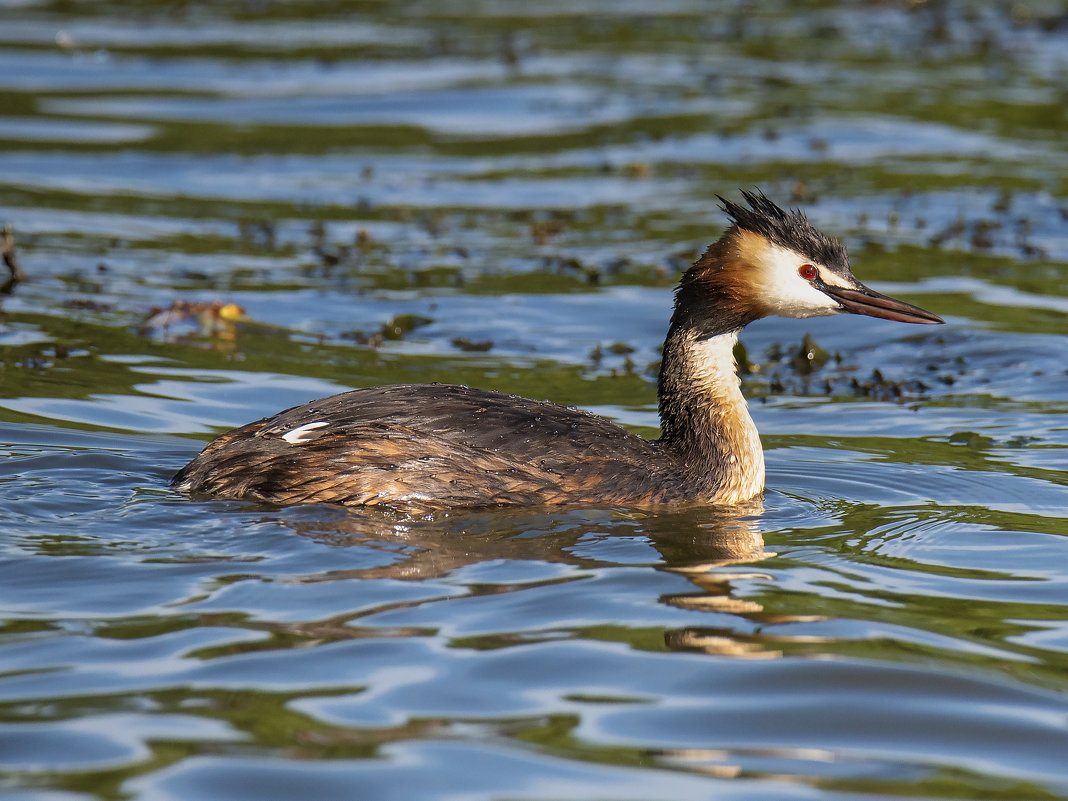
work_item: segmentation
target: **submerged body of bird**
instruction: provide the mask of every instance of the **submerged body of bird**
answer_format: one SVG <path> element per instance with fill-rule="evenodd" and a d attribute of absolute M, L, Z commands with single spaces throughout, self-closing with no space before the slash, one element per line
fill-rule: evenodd
<path fill-rule="evenodd" d="M 183 491 L 285 504 L 319 502 L 388 507 L 417 512 L 463 507 L 552 504 L 649 507 L 675 503 L 738 504 L 764 490 L 764 461 L 759 436 L 740 388 L 733 353 L 739 332 L 751 321 L 773 314 L 799 318 L 849 312 L 909 323 L 942 323 L 938 316 L 867 289 L 853 276 L 844 246 L 815 229 L 800 212 L 787 213 L 761 194 L 743 193 L 747 206 L 723 201 L 732 225 L 679 280 L 658 382 L 661 438 L 647 441 L 600 417 L 559 405 L 458 386 L 422 384 L 364 388 L 313 401 L 223 434 L 174 477 L 173 486 Z"/>

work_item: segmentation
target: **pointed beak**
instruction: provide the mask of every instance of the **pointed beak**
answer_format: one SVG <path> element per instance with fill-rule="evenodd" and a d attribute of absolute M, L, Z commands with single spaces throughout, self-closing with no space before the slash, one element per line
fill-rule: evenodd
<path fill-rule="evenodd" d="M 900 301 L 874 291 L 858 283 L 856 289 L 850 289 L 828 285 L 821 287 L 823 291 L 838 302 L 847 312 L 907 323 L 928 324 L 944 324 L 943 319 L 914 305 Z"/>

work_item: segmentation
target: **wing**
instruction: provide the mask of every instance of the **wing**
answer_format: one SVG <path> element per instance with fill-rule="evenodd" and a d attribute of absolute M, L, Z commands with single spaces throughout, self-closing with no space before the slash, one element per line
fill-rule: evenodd
<path fill-rule="evenodd" d="M 351 505 L 386 505 L 421 510 L 466 506 L 584 503 L 615 505 L 648 505 L 673 499 L 682 490 L 672 463 L 654 445 L 601 418 L 553 404 L 459 386 L 431 385 L 395 385 L 361 389 L 310 402 L 220 436 L 173 479 L 181 490 L 279 503 L 330 502 Z"/>

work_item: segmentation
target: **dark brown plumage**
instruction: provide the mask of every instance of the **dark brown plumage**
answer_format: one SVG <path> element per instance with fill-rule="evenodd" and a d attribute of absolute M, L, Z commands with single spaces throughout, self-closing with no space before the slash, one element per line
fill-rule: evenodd
<path fill-rule="evenodd" d="M 353 505 L 402 506 L 413 511 L 447 507 L 542 504 L 633 504 L 646 506 L 695 496 L 682 466 L 658 452 L 658 446 L 594 415 L 548 403 L 459 386 L 431 384 L 383 386 L 354 390 L 296 407 L 222 435 L 174 478 L 175 485 L 194 491 L 201 487 L 218 487 L 212 493 L 220 497 L 247 498 L 282 504 L 320 501 Z M 283 438 L 299 427 L 322 419 L 330 425 L 300 433 L 292 443 Z"/>
<path fill-rule="evenodd" d="M 763 452 L 736 375 L 733 351 L 741 327 L 769 313 L 795 317 L 852 312 L 908 322 L 942 322 L 938 316 L 871 291 L 854 279 L 841 245 L 813 228 L 800 212 L 786 213 L 761 194 L 743 193 L 749 208 L 723 201 L 732 224 L 683 277 L 677 291 L 658 384 L 662 437 L 648 442 L 601 418 L 577 410 L 494 392 L 449 385 L 399 385 L 361 389 L 310 402 L 221 435 L 174 477 L 173 485 L 181 491 L 286 504 L 313 502 L 389 507 L 419 513 L 448 508 L 552 504 L 645 507 L 684 502 L 735 504 L 759 495 L 764 485 Z"/>
<path fill-rule="evenodd" d="M 742 195 L 749 207 L 736 204 L 718 195 L 725 211 L 737 229 L 754 233 L 779 246 L 793 250 L 810 260 L 842 274 L 849 272 L 848 257 L 846 249 L 840 241 L 831 238 L 814 227 L 800 210 L 786 212 L 775 204 L 761 192 L 751 192 L 741 191 Z"/>

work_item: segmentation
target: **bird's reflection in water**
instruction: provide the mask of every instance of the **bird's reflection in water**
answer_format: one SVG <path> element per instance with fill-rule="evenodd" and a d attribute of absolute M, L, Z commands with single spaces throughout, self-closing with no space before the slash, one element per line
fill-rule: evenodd
<path fill-rule="evenodd" d="M 662 569 L 685 575 L 696 587 L 696 591 L 661 596 L 661 602 L 683 609 L 742 617 L 758 623 L 764 618 L 764 608 L 759 602 L 732 596 L 732 582 L 755 578 L 773 580 L 770 575 L 760 572 L 756 563 L 776 555 L 765 550 L 758 517 L 763 510 L 763 502 L 756 498 L 745 505 L 723 510 L 697 510 L 682 514 L 654 518 L 646 523 L 646 531 L 663 560 Z M 672 650 L 699 651 L 716 655 L 751 658 L 775 658 L 782 655 L 781 651 L 766 649 L 761 643 L 741 641 L 732 627 L 719 626 L 672 629 L 665 632 L 665 644 Z"/>
<path fill-rule="evenodd" d="M 399 519 L 374 511 L 321 507 L 309 515 L 308 508 L 280 516 L 279 521 L 303 536 L 334 546 L 358 546 L 379 551 L 387 562 L 365 568 L 330 571 L 295 578 L 306 583 L 360 579 L 430 580 L 442 578 L 475 564 L 496 561 L 554 563 L 589 569 L 619 566 L 644 566 L 685 576 L 695 587 L 695 591 L 661 596 L 659 602 L 692 611 L 739 616 L 753 622 L 763 621 L 763 608 L 757 601 L 732 597 L 732 582 L 757 577 L 772 578 L 760 572 L 757 562 L 774 555 L 765 551 L 760 526 L 762 503 L 758 500 L 728 509 L 697 508 L 659 513 L 641 511 L 536 509 L 455 513 L 435 519 Z M 667 629 L 664 641 L 669 648 L 743 657 L 775 657 L 781 652 L 766 649 L 750 635 L 741 642 L 728 626 Z M 631 547 L 628 558 L 640 553 L 643 558 L 617 561 L 596 545 L 611 540 L 646 543 L 649 548 Z M 353 633 L 353 621 L 333 621 Z M 406 631 L 393 634 L 406 637 L 420 632 Z M 516 590 L 526 585 L 509 584 L 506 590 Z M 372 629 L 355 636 L 374 636 Z"/>
<path fill-rule="evenodd" d="M 533 560 L 587 567 L 604 566 L 615 562 L 590 555 L 591 550 L 579 546 L 591 538 L 644 537 L 660 558 L 647 560 L 653 566 L 686 574 L 698 574 L 733 563 L 756 561 L 767 557 L 757 518 L 763 509 L 760 500 L 727 509 L 690 509 L 660 513 L 619 510 L 564 510 L 548 508 L 452 513 L 431 519 L 399 519 L 374 511 L 320 506 L 324 514 L 306 515 L 298 512 L 278 517 L 278 521 L 301 535 L 334 546 L 357 545 L 392 552 L 396 558 L 389 564 L 365 569 L 318 574 L 308 581 L 355 578 L 431 579 L 441 577 L 467 566 L 495 560 Z"/>

